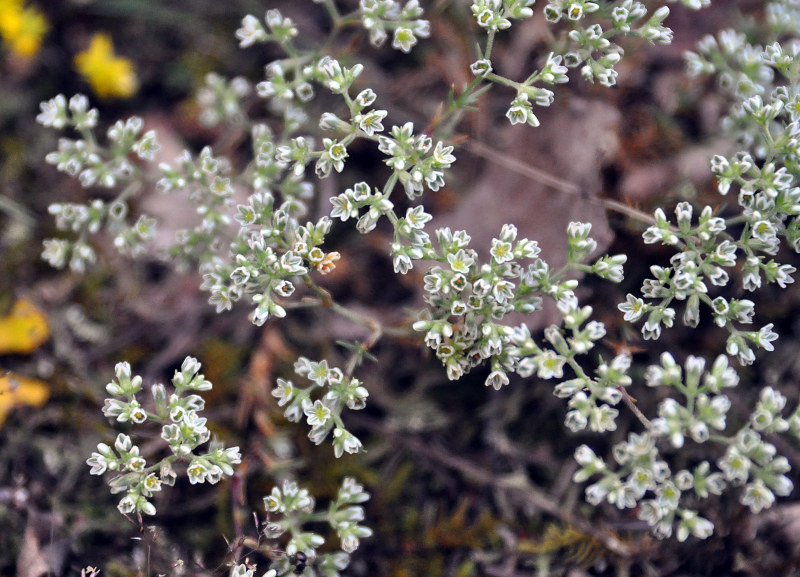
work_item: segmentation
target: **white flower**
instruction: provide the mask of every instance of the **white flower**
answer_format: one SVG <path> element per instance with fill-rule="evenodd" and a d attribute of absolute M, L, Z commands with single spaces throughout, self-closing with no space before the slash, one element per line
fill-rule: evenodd
<path fill-rule="evenodd" d="M 560 378 L 563 376 L 563 367 L 567 359 L 548 349 L 536 357 L 536 363 L 538 367 L 537 374 L 538 377 L 543 379 Z"/>
<path fill-rule="evenodd" d="M 376 93 L 370 88 L 366 88 L 359 93 L 354 100 L 360 107 L 364 107 L 369 106 L 374 103 L 377 97 Z"/>
<path fill-rule="evenodd" d="M 626 298 L 626 302 L 618 305 L 617 307 L 620 311 L 625 313 L 624 320 L 631 322 L 635 322 L 639 320 L 647 310 L 647 308 L 643 300 L 629 293 Z"/>
<path fill-rule="evenodd" d="M 746 456 L 735 446 L 731 446 L 727 451 L 725 456 L 717 463 L 724 474 L 726 479 L 731 482 L 738 485 L 745 483 L 748 477 L 751 465 L 750 459 Z"/>
<path fill-rule="evenodd" d="M 768 351 L 774 351 L 774 347 L 771 342 L 775 340 L 779 337 L 773 330 L 773 323 L 769 323 L 760 329 L 756 335 L 755 342 L 761 347 Z"/>
<path fill-rule="evenodd" d="M 482 77 L 492 72 L 493 70 L 491 62 L 489 59 L 479 59 L 471 64 L 470 67 L 471 72 L 477 77 Z"/>
<path fill-rule="evenodd" d="M 118 510 L 123 514 L 129 514 L 134 512 L 136 508 L 136 502 L 134 498 L 129 494 L 120 500 L 117 506 Z"/>
<path fill-rule="evenodd" d="M 676 534 L 676 538 L 681 542 L 686 540 L 690 534 L 700 539 L 705 539 L 712 535 L 714 526 L 710 521 L 697 515 L 697 512 L 689 510 L 681 511 L 681 518 Z"/>
<path fill-rule="evenodd" d="M 249 47 L 257 42 L 264 42 L 267 38 L 267 34 L 263 27 L 257 18 L 251 15 L 248 15 L 243 18 L 241 26 L 235 33 L 236 38 L 240 40 L 240 47 L 243 48 Z"/>
<path fill-rule="evenodd" d="M 68 124 L 67 105 L 66 98 L 62 93 L 50 100 L 40 103 L 40 113 L 35 119 L 44 126 L 59 129 L 63 128 Z"/>
<path fill-rule="evenodd" d="M 90 458 L 85 462 L 91 466 L 90 474 L 95 475 L 102 475 L 108 468 L 109 464 L 105 456 L 97 452 L 93 452 Z"/>
<path fill-rule="evenodd" d="M 509 379 L 507 375 L 504 371 L 499 370 L 495 370 L 489 374 L 485 382 L 485 386 L 491 386 L 496 390 L 500 390 L 504 386 L 509 385 Z"/>
<path fill-rule="evenodd" d="M 287 381 L 278 377 L 277 382 L 277 386 L 272 390 L 271 394 L 278 399 L 278 406 L 284 406 L 292 400 L 294 393 L 294 387 L 291 381 Z"/>
<path fill-rule="evenodd" d="M 307 417 L 307 423 L 313 427 L 321 427 L 327 422 L 331 415 L 331 410 L 319 400 L 316 400 L 313 405 L 308 406 L 304 408 L 304 412 Z"/>
<path fill-rule="evenodd" d="M 404 27 L 399 27 L 395 29 L 392 45 L 393 48 L 400 50 L 405 53 L 409 53 L 412 47 L 417 44 L 417 39 L 414 33 L 411 29 Z"/>
<path fill-rule="evenodd" d="M 756 514 L 763 510 L 771 507 L 775 500 L 775 495 L 764 483 L 761 479 L 756 479 L 755 481 L 748 483 L 740 500 L 742 504 L 749 507 L 751 512 Z"/>
<path fill-rule="evenodd" d="M 358 123 L 360 129 L 369 136 L 373 136 L 377 132 L 382 132 L 384 128 L 382 121 L 386 116 L 388 114 L 386 110 L 373 110 L 362 116 L 359 114 Z"/>
<path fill-rule="evenodd" d="M 344 452 L 352 454 L 357 453 L 361 450 L 362 445 L 359 439 L 344 429 L 337 427 L 333 433 L 334 453 L 337 458 L 341 457 Z"/>

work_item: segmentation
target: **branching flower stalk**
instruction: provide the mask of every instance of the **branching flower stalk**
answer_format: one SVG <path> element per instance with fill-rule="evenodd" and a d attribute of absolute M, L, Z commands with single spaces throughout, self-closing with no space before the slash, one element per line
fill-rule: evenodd
<path fill-rule="evenodd" d="M 210 390 L 213 386 L 199 371 L 200 365 L 195 358 L 187 357 L 172 379 L 175 392 L 168 396 L 163 384 L 154 384 L 151 388 L 152 408 L 148 410 L 146 401 L 137 395 L 143 391 L 142 377 L 131 375 L 131 366 L 125 362 L 117 364 L 115 369 L 116 377 L 105 387 L 111 397 L 106 399 L 103 412 L 106 417 L 139 426 L 149 422 L 161 424 L 161 437 L 172 453 L 149 465 L 130 435 L 119 433 L 112 447 L 101 442 L 87 462 L 91 468 L 91 474 L 102 475 L 108 470 L 120 473 L 109 481 L 112 493 L 125 493 L 117 507 L 122 514 L 154 515 L 157 510 L 150 499 L 165 485 L 173 486 L 178 475 L 173 466 L 179 461 L 188 461 L 186 473 L 191 484 L 208 482 L 215 485 L 224 477 L 233 475 L 233 466 L 242 462 L 238 447 L 225 448 L 220 442 L 212 439 L 205 453 L 194 452 L 212 438 L 206 425 L 207 419 L 199 416 L 205 405 L 204 400 L 196 393 Z"/>
<path fill-rule="evenodd" d="M 733 103 L 723 126 L 743 147 L 735 156 L 715 156 L 710 165 L 721 195 L 737 193 L 736 213 L 726 216 L 714 207 L 678 202 L 672 219 L 659 207 L 643 236 L 644 244 L 660 243 L 676 249 L 668 266 L 652 266 L 638 297 L 630 293 L 618 307 L 628 323 L 643 321 L 643 338 L 655 340 L 677 320 L 676 303 L 683 303 L 682 323 L 697 328 L 703 308 L 727 335 L 725 350 L 711 363 L 693 355 L 681 366 L 668 351 L 645 374 L 646 386 L 668 390 L 654 417 L 645 416 L 630 400 L 632 356 L 623 352 L 607 360 L 593 351 L 608 330 L 575 295 L 583 274 L 621 282 L 627 254 L 597 256 L 590 223 L 569 223 L 566 267 L 555 271 L 540 256 L 539 245 L 506 223 L 491 242 L 488 261 L 481 263 L 467 231 L 443 228 L 430 232 L 423 197 L 441 189 L 456 158 L 454 144 L 447 143 L 464 112 L 479 104 L 479 96 L 493 84 L 515 92 L 505 116 L 511 124 L 540 125 L 532 105 L 549 106 L 554 100 L 553 85 L 568 83 L 573 68 L 589 81 L 612 87 L 623 51 L 612 39 L 625 34 L 656 44 L 669 44 L 673 32 L 664 25 L 670 9 L 634 1 L 548 0 L 541 9 L 546 21 L 568 29 L 542 56 L 543 65 L 520 82 L 494 73 L 491 57 L 497 34 L 534 15 L 533 0 L 474 0 L 470 10 L 486 39 L 470 69 L 474 77 L 422 133 L 410 122 L 391 124 L 391 112 L 377 106 L 380 94 L 365 84 L 364 66 L 346 56 L 335 58 L 335 37 L 346 25 L 361 24 L 375 47 L 392 38 L 392 47 L 406 53 L 431 32 L 418 1 L 362 0 L 355 12 L 342 16 L 333 0 L 318 0 L 334 24 L 331 37 L 317 48 L 298 47 L 296 23 L 275 8 L 262 19 L 246 15 L 236 35 L 243 49 L 258 43 L 276 43 L 286 55 L 266 65 L 266 78 L 252 87 L 247 81 L 210 75 L 199 97 L 205 124 L 230 124 L 249 133 L 253 159 L 242 169 L 205 147 L 197 156 L 186 150 L 173 164 L 159 164 L 161 193 L 184 193 L 196 205 L 200 223 L 179 233 L 167 256 L 177 263 L 197 265 L 217 313 L 244 299 L 251 303 L 256 326 L 281 317 L 306 302 L 291 300 L 299 282 L 308 286 L 322 305 L 372 330 L 368 344 L 354 351 L 346 371 L 301 356 L 293 367 L 305 386 L 279 377 L 273 393 L 289 421 L 307 420 L 310 440 L 318 445 L 331 435 L 335 456 L 362 451 L 362 442 L 345 427 L 343 411 L 363 409 L 369 390 L 352 374 L 359 359 L 376 340 L 391 330 L 333 301 L 321 281 L 345 255 L 323 249 L 335 221 L 353 222 L 358 233 L 370 234 L 384 217 L 393 234 L 389 250 L 396 275 L 425 263 L 424 308 L 412 324 L 454 380 L 483 364 L 491 370 L 484 384 L 500 390 L 515 373 L 523 379 L 555 380 L 553 394 L 567 401 L 566 428 L 603 434 L 617 429 L 620 402 L 630 408 L 643 428 L 612 448 L 612 465 L 586 444 L 577 448 L 575 482 L 593 481 L 586 490 L 586 500 L 634 510 L 660 536 L 708 538 L 714 527 L 696 508 L 702 500 L 737 487 L 740 502 L 756 514 L 792 491 L 788 462 L 763 435 L 787 433 L 800 438 L 800 408 L 785 415 L 787 398 L 772 388 L 763 389 L 747 423 L 732 423 L 728 391 L 740 383 L 729 359 L 750 365 L 759 349 L 771 351 L 777 335 L 771 322 L 756 330 L 743 330 L 755 320 L 755 301 L 731 296 L 730 282 L 739 279 L 744 290 L 755 293 L 765 284 L 791 285 L 795 266 L 775 260 L 783 244 L 800 253 L 800 43 L 800 16 L 793 1 L 768 2 L 764 47 L 746 43 L 745 35 L 730 30 L 705 39 L 686 59 L 691 74 L 715 74 Z M 47 160 L 88 187 L 128 187 L 111 201 L 53 205 L 57 228 L 78 237 L 45 240 L 44 258 L 53 265 L 81 272 L 96 259 L 89 238 L 103 229 L 114 235 L 114 244 L 125 254 L 140 255 L 156 224 L 144 214 L 134 221 L 127 204 L 143 175 L 131 158 L 153 163 L 158 146 L 153 131 L 140 135 L 143 123 L 135 117 L 111 126 L 106 147 L 99 146 L 94 131 L 99 117 L 83 96 L 58 96 L 43 105 L 38 120 L 48 127 L 77 130 L 80 140 L 63 139 Z M 199 456 L 192 452 L 208 440 L 199 395 L 180 396 L 187 382 L 209 387 L 188 358 L 178 378 L 175 407 L 158 385 L 153 387 L 156 410 L 147 413 L 136 396 L 141 387 L 126 365 L 119 365 L 104 413 L 123 422 L 164 421 L 163 437 L 174 454 L 149 467 L 130 438 L 120 434 L 114 449 L 102 444 L 90 460 L 92 472 L 127 471 L 112 481 L 112 490 L 126 493 L 120 511 L 153 514 L 151 495 L 172 477 L 172 462 L 188 457 L 190 481 L 217 481 L 238 462 L 238 450 L 216 448 Z M 270 531 L 292 533 L 288 548 L 313 557 L 322 537 L 302 529 L 303 523 L 328 520 L 348 554 L 371 532 L 360 524 L 366 492 L 350 478 L 327 513 L 312 513 L 313 498 L 290 481 L 265 499 L 267 510 L 284 516 Z M 358 140 L 377 149 L 390 173 L 384 183 L 354 182 L 329 199 L 330 210 L 315 215 L 316 180 L 343 173 Z M 537 314 L 546 298 L 556 303 L 562 321 L 545 329 L 542 340 L 524 324 L 508 325 L 510 313 Z M 680 450 L 687 442 L 706 446 L 710 457 L 674 472 L 660 450 L 667 445 Z M 263 118 L 250 118 L 244 102 L 252 94 L 263 103 Z M 333 575 L 346 564 L 343 557 L 318 562 L 322 573 Z M 400 190 L 411 203 L 404 213 L 394 208 Z M 234 201 L 234 186 L 247 191 L 247 201 Z M 707 0 L 683 0 L 689 8 L 704 8 Z M 233 572 L 247 576 L 253 570 L 239 563 Z"/>
<path fill-rule="evenodd" d="M 112 447 L 102 442 L 87 461 L 93 475 L 116 472 L 109 482 L 112 493 L 125 493 L 117 507 L 122 514 L 136 514 L 141 524 L 143 515 L 156 515 L 154 499 L 164 486 L 173 486 L 178 476 L 177 463 L 186 462 L 185 472 L 191 484 L 206 483 L 215 484 L 235 473 L 233 467 L 241 462 L 239 447 L 226 447 L 211 436 L 204 417 L 198 416 L 205 406 L 204 400 L 196 392 L 211 391 L 212 385 L 199 371 L 200 365 L 195 358 L 187 357 L 172 379 L 175 392 L 168 396 L 164 384 L 155 384 L 150 387 L 152 402 L 139 395 L 144 388 L 141 376 L 132 376 L 129 363 L 120 363 L 115 367 L 116 378 L 105 387 L 111 397 L 106 400 L 103 412 L 105 416 L 137 427 L 131 435 L 119 433 Z M 315 511 L 315 502 L 306 489 L 300 489 L 295 481 L 286 480 L 263 499 L 267 514 L 280 515 L 279 521 L 273 518 L 264 525 L 262 538 L 276 544 L 285 533 L 289 536 L 285 547 L 286 557 L 302 552 L 326 577 L 336 577 L 349 563 L 349 555 L 358 548 L 361 539 L 372 535 L 371 528 L 358 524 L 366 518 L 361 504 L 369 499 L 369 494 L 353 478 L 346 478 L 326 511 Z M 279 397 L 280 406 L 292 399 L 287 415 L 291 420 L 293 411 L 303 410 L 313 428 L 310 436 L 319 444 L 333 427 L 334 449 L 338 457 L 343 451 L 355 452 L 361 448 L 360 441 L 347 431 L 339 415 L 345 405 L 352 409 L 363 408 L 367 392 L 357 379 L 346 379 L 338 369 L 328 370 L 326 362 L 316 363 L 305 360 L 297 365 L 298 373 L 313 379 L 315 383 L 330 382 L 330 390 L 323 400 L 312 404 L 309 398 L 314 387 L 301 391 L 280 380 L 278 390 L 289 396 Z M 150 464 L 135 440 L 136 433 L 150 423 L 161 424 L 161 437 L 171 453 Z M 317 554 L 317 549 L 326 542 L 321 535 L 304 529 L 304 524 L 324 522 L 338 535 L 341 552 Z M 273 574 L 284 575 L 292 570 L 288 560 L 283 558 Z M 236 565 L 231 573 L 237 575 L 243 565 Z M 207 442 L 209 446 L 204 453 L 197 450 Z"/>

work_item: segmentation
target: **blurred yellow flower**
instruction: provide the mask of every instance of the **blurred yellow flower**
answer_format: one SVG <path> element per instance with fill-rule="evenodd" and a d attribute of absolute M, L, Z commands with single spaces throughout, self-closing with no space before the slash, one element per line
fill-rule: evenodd
<path fill-rule="evenodd" d="M 8 315 L 0 317 L 0 355 L 9 354 L 29 354 L 43 344 L 50 336 L 49 324 L 46 315 L 29 300 L 22 299 L 16 301 Z"/>
<path fill-rule="evenodd" d="M 0 426 L 2 426 L 11 410 L 16 407 L 23 405 L 29 405 L 35 407 L 40 407 L 45 404 L 49 396 L 49 388 L 45 382 L 12 373 L 8 373 L 0 376 Z"/>
<path fill-rule="evenodd" d="M 77 54 L 74 60 L 76 68 L 89 84 L 96 95 L 101 98 L 128 98 L 135 94 L 138 88 L 138 82 L 132 62 L 125 58 L 115 56 L 112 41 L 107 35 L 98 32 L 92 38 L 89 48 Z"/>
<path fill-rule="evenodd" d="M 43 14 L 37 9 L 33 7 L 25 7 L 22 0 L 0 0 L 0 35 L 11 51 L 24 58 L 32 58 L 39 50 L 44 36 L 48 29 L 48 24 Z"/>

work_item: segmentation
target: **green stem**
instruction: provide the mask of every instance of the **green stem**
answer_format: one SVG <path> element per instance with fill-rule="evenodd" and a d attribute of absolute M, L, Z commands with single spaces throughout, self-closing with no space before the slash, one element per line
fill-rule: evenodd
<path fill-rule="evenodd" d="M 484 77 L 485 79 L 498 84 L 509 87 L 514 88 L 518 90 L 522 89 L 522 85 L 518 82 L 499 75 L 492 72 L 488 72 Z"/>
<path fill-rule="evenodd" d="M 463 90 L 460 95 L 451 102 L 447 109 L 438 120 L 439 127 L 436 131 L 436 135 L 443 139 L 448 139 L 453 132 L 460 121 L 468 104 L 470 97 L 475 93 L 477 88 L 482 81 L 482 77 L 475 77 Z"/>
<path fill-rule="evenodd" d="M 714 434 L 710 434 L 707 440 L 711 441 L 726 445 L 732 445 L 733 439 L 722 435 Z"/>
<path fill-rule="evenodd" d="M 359 325 L 364 326 L 370 330 L 369 342 L 373 345 L 379 340 L 384 332 L 381 323 L 373 318 L 369 317 L 335 302 L 329 292 L 318 285 L 316 285 L 307 273 L 304 277 L 306 283 L 317 295 L 320 299 L 321 305 L 331 309 L 341 316 Z"/>
<path fill-rule="evenodd" d="M 483 58 L 488 60 L 490 59 L 496 32 L 495 30 L 491 30 L 488 32 L 486 46 L 484 52 Z"/>
<path fill-rule="evenodd" d="M 337 8 L 333 0 L 323 0 L 323 6 L 327 12 L 332 22 L 333 28 L 337 31 L 342 25 L 342 17 Z"/>
<path fill-rule="evenodd" d="M 135 180 L 128 184 L 122 192 L 116 197 L 115 201 L 122 202 L 126 202 L 130 198 L 135 195 L 141 190 L 142 186 L 142 180 Z"/>

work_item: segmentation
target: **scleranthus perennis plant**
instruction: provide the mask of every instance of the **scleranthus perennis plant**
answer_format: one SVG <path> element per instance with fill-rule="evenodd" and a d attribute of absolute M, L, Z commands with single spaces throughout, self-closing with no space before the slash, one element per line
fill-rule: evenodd
<path fill-rule="evenodd" d="M 592 506 L 607 502 L 636 516 L 659 537 L 709 538 L 715 527 L 703 512 L 704 500 L 732 493 L 755 514 L 792 492 L 789 458 L 779 453 L 775 435 L 800 436 L 800 413 L 777 388 L 764 387 L 745 418 L 732 416 L 732 392 L 742 381 L 735 365 L 748 366 L 778 338 L 774 321 L 748 328 L 758 318 L 757 295 L 769 284 L 790 288 L 795 270 L 782 248 L 800 252 L 800 145 L 800 73 L 796 7 L 790 2 L 768 2 L 764 47 L 747 43 L 744 36 L 730 30 L 705 39 L 686 58 L 691 74 L 715 74 L 733 104 L 722 126 L 741 147 L 738 153 L 714 156 L 709 166 L 721 198 L 709 203 L 685 200 L 649 215 L 630 209 L 626 213 L 646 224 L 642 245 L 661 244 L 675 252 L 666 261 L 641 263 L 642 253 L 599 255 L 590 222 L 569 222 L 564 266 L 554 266 L 543 258 L 539 244 L 507 222 L 484 247 L 474 247 L 468 230 L 431 226 L 435 203 L 428 200 L 448 186 L 458 153 L 454 129 L 492 85 L 507 93 L 510 105 L 501 112 L 510 125 L 541 126 L 535 107 L 549 107 L 576 70 L 585 81 L 613 87 L 617 82 L 623 35 L 660 45 L 671 42 L 667 7 L 628 0 L 593 2 L 578 0 L 476 0 L 469 8 L 480 38 L 467 85 L 452 92 L 429 127 L 422 128 L 391 109 L 391 101 L 354 55 L 336 50 L 338 37 L 354 25 L 365 29 L 372 45 L 380 46 L 393 33 L 392 47 L 406 53 L 432 32 L 418 2 L 366 1 L 345 15 L 336 2 L 320 0 L 331 22 L 330 39 L 314 44 L 301 37 L 297 23 L 277 9 L 244 18 L 235 35 L 243 49 L 266 43 L 281 55 L 265 65 L 263 79 L 257 83 L 210 74 L 198 97 L 201 120 L 210 126 L 231 125 L 246 136 L 250 153 L 244 165 L 206 147 L 168 162 L 157 161 L 158 139 L 137 116 L 112 124 L 103 140 L 95 133 L 100 121 L 84 96 L 58 96 L 42 105 L 40 123 L 58 129 L 74 129 L 80 138 L 62 140 L 46 160 L 90 189 L 114 190 L 86 203 L 58 203 L 50 207 L 58 228 L 71 236 L 45 241 L 44 258 L 52 265 L 82 272 L 97 260 L 92 237 L 104 231 L 124 255 L 144 255 L 157 223 L 130 202 L 138 191 L 154 187 L 164 194 L 183 195 L 199 216 L 195 226 L 180 230 L 162 256 L 176 266 L 194 265 L 217 313 L 249 302 L 252 323 L 259 326 L 292 316 L 294 309 L 319 306 L 370 329 L 370 337 L 355 347 L 344 370 L 300 355 L 293 369 L 305 384 L 280 376 L 271 391 L 289 421 L 306 420 L 315 445 L 331 438 L 335 457 L 362 452 L 362 441 L 348 429 L 346 411 L 364 408 L 370 385 L 353 376 L 366 351 L 389 332 L 370 316 L 333 298 L 325 279 L 350 257 L 334 248 L 336 229 L 387 237 L 386 248 L 395 275 L 419 276 L 425 306 L 405 321 L 435 354 L 449 379 L 458 380 L 479 367 L 486 367 L 485 386 L 500 391 L 516 380 L 552 381 L 552 394 L 566 401 L 564 426 L 572 433 L 592 432 L 606 439 L 623 426 L 607 452 L 582 442 L 575 451 L 575 482 L 590 482 L 584 496 Z M 130 436 L 119 435 L 113 449 L 103 443 L 89 461 L 93 472 L 124 471 L 112 481 L 112 490 L 125 493 L 120 511 L 154 514 L 150 496 L 173 476 L 171 462 L 185 458 L 190 482 L 214 481 L 232 473 L 239 451 L 217 448 L 199 455 L 193 452 L 209 439 L 199 395 L 183 393 L 207 384 L 189 358 L 174 380 L 176 405 L 159 384 L 152 387 L 154 410 L 137 397 L 142 385 L 121 363 L 103 413 L 125 423 L 157 422 L 173 455 L 149 466 Z M 645 264 L 651 275 L 614 310 L 626 323 L 640 323 L 643 339 L 657 342 L 678 323 L 695 330 L 706 320 L 725 332 L 724 344 L 708 358 L 663 352 L 657 365 L 639 367 L 626 347 L 608 355 L 601 347 L 612 330 L 582 296 L 591 276 L 619 284 L 630 261 Z M 327 520 L 348 555 L 371 530 L 363 527 L 365 491 L 349 477 L 326 514 L 313 512 L 313 499 L 293 481 L 286 481 L 265 499 L 267 512 L 283 515 L 266 537 L 292 532 L 285 553 L 314 556 L 323 538 L 300 525 Z M 539 17 L 553 25 L 553 35 L 533 72 L 523 79 L 507 78 L 496 71 L 492 53 L 500 36 L 515 33 L 522 21 Z M 385 178 L 375 182 L 356 177 L 360 155 L 377 161 Z M 548 302 L 559 320 L 538 333 L 530 326 Z M 642 397 L 657 388 L 652 416 L 644 414 L 629 390 Z M 320 559 L 317 569 L 332 576 L 345 561 Z M 682 3 L 697 10 L 709 3 L 687 0 Z M 247 575 L 251 568 L 237 563 L 233 571 Z"/>
<path fill-rule="evenodd" d="M 130 435 L 119 433 L 112 447 L 101 442 L 87 462 L 91 469 L 91 474 L 102 475 L 108 471 L 119 473 L 109 481 L 112 493 L 125 493 L 117 507 L 122 514 L 155 515 L 156 508 L 150 499 L 165 485 L 173 486 L 178 475 L 173 465 L 182 461 L 186 463 L 185 472 L 191 484 L 208 482 L 215 485 L 223 478 L 233 475 L 233 466 L 241 463 L 241 455 L 238 447 L 225 448 L 223 444 L 211 438 L 206 419 L 198 414 L 206 407 L 203 398 L 195 392 L 209 391 L 213 385 L 199 372 L 200 365 L 195 358 L 187 357 L 172 379 L 173 392 L 168 395 L 166 387 L 158 382 L 150 387 L 151 401 L 138 394 L 143 392 L 142 377 L 131 375 L 131 366 L 126 362 L 116 364 L 116 378 L 105 387 L 111 397 L 106 399 L 102 414 L 119 422 L 145 427 L 152 423 L 161 425 L 161 438 L 172 453 L 149 464 Z M 205 449 L 199 448 L 209 443 Z"/>
<path fill-rule="evenodd" d="M 341 369 L 334 367 L 329 368 L 327 361 L 311 361 L 304 357 L 299 357 L 294 367 L 296 374 L 310 381 L 311 385 L 306 388 L 297 387 L 292 382 L 279 378 L 272 394 L 278 401 L 278 406 L 287 406 L 283 414 L 288 420 L 298 422 L 304 415 L 311 429 L 307 437 L 315 444 L 320 444 L 331 433 L 335 456 L 340 458 L 343 453 L 358 453 L 362 448 L 361 441 L 347 429 L 341 417 L 344 407 L 354 410 L 363 409 L 366 404 L 365 400 L 368 396 L 368 391 L 357 378 L 345 376 Z M 328 392 L 320 399 L 312 400 L 312 392 L 316 389 L 328 386 Z"/>
<path fill-rule="evenodd" d="M 205 401 L 196 393 L 212 390 L 212 383 L 199 373 L 200 365 L 196 359 L 187 357 L 172 379 L 173 392 L 168 394 L 165 386 L 159 383 L 151 385 L 149 400 L 140 395 L 144 389 L 141 376 L 132 376 L 130 364 L 123 362 L 115 367 L 116 378 L 105 387 L 111 397 L 106 399 L 102 414 L 121 423 L 129 423 L 137 428 L 130 435 L 119 433 L 112 446 L 101 442 L 87 461 L 92 475 L 117 474 L 108 481 L 113 494 L 125 493 L 117 507 L 121 514 L 136 514 L 141 524 L 143 515 L 156 515 L 156 508 L 153 501 L 163 486 L 174 486 L 181 468 L 191 484 L 216 483 L 234 474 L 234 466 L 242 463 L 239 447 L 228 447 L 211 437 L 206 418 L 198 415 L 205 407 Z M 268 518 L 260 532 L 258 544 L 275 543 L 285 534 L 289 536 L 278 574 L 283 575 L 292 570 L 288 560 L 300 552 L 327 577 L 336 577 L 349 563 L 349 555 L 357 549 L 361 539 L 372 535 L 371 529 L 358 523 L 366 519 L 361 504 L 369 500 L 369 494 L 352 478 L 346 478 L 326 511 L 315 511 L 315 500 L 306 489 L 300 489 L 295 481 L 287 480 L 262 500 L 267 514 L 279 515 L 281 519 Z M 315 381 L 330 382 L 331 389 L 325 399 L 334 412 L 319 401 L 313 406 L 308 399 L 308 391 L 296 390 L 291 395 L 304 410 L 312 427 L 310 437 L 318 443 L 322 440 L 320 432 L 328 433 L 333 426 L 326 421 L 338 422 L 333 432 L 335 453 L 340 456 L 342 451 L 357 452 L 361 443 L 342 426 L 339 414 L 344 405 L 361 409 L 366 392 L 354 378 L 346 382 L 339 368 L 328 370 L 326 362 L 316 363 L 304 359 L 298 361 L 297 372 Z M 170 453 L 156 461 L 149 462 L 137 441 L 139 428 L 147 428 L 153 424 L 161 424 L 160 437 Z M 326 522 L 339 538 L 341 552 L 316 554 L 326 539 L 317 533 L 303 530 L 303 524 Z M 275 391 L 284 391 L 290 384 L 285 382 Z M 321 418 L 316 407 L 324 408 L 325 418 Z M 234 575 L 242 565 L 237 565 L 231 570 Z"/>
<path fill-rule="evenodd" d="M 313 566 L 314 573 L 328 577 L 336 577 L 350 564 L 350 555 L 360 546 L 360 539 L 372 536 L 372 530 L 359 523 L 366 518 L 361 504 L 369 500 L 369 494 L 352 478 L 346 477 L 326 510 L 316 510 L 314 498 L 306 488 L 302 488 L 294 481 L 284 481 L 280 487 L 276 487 L 262 500 L 268 519 L 264 524 L 258 539 L 259 550 L 263 550 L 265 545 L 283 540 L 286 544 L 279 554 L 274 568 L 269 570 L 273 575 L 301 574 Z M 318 552 L 326 540 L 318 533 L 305 529 L 304 525 L 325 523 L 337 535 L 340 550 L 335 552 Z M 246 569 L 251 576 L 255 568 L 240 564 L 233 567 L 231 575 L 241 575 Z"/>

